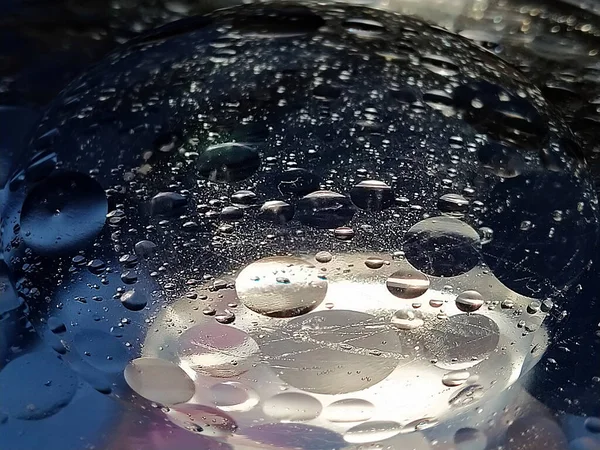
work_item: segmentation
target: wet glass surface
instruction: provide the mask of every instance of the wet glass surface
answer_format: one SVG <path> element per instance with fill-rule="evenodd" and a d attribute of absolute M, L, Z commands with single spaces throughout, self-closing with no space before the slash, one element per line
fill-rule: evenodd
<path fill-rule="evenodd" d="M 0 450 L 14 450 L 353 449 L 473 450 L 600 449 L 600 310 L 598 306 L 598 135 L 600 23 L 597 4 L 472 1 L 276 2 L 238 5 L 222 0 L 196 4 L 184 2 L 8 2 L 0 6 L 0 236 Z"/>

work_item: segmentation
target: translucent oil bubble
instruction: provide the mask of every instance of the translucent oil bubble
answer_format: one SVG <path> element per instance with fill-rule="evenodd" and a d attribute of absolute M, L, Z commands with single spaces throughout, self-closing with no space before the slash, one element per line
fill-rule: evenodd
<path fill-rule="evenodd" d="M 193 382 L 185 372 L 178 366 L 168 361 L 155 358 L 138 358 L 130 362 L 125 369 L 124 374 L 125 379 L 130 387 L 141 396 L 147 399 L 161 404 L 170 405 L 179 403 L 183 403 L 191 399 L 195 392 L 195 387 Z"/>
<path fill-rule="evenodd" d="M 77 173 L 62 173 L 53 175 L 42 182 L 29 192 L 22 207 L 20 220 L 23 237 L 28 246 L 41 253 L 50 254 L 73 251 L 89 246 L 101 231 L 105 224 L 108 207 L 106 196 L 101 186 L 94 180 L 84 175 Z"/>
<path fill-rule="evenodd" d="M 313 309 L 323 301 L 327 292 L 327 281 L 321 277 L 318 269 L 302 259 L 287 257 L 271 257 L 259 260 L 245 267 L 238 275 L 236 279 L 236 290 L 240 299 L 248 308 L 265 315 L 273 317 L 290 317 L 303 314 Z"/>
<path fill-rule="evenodd" d="M 419 297 L 425 293 L 429 288 L 430 282 L 427 276 L 413 269 L 407 269 L 395 272 L 387 279 L 386 284 L 388 290 L 397 297 L 404 299 L 411 299 Z"/>

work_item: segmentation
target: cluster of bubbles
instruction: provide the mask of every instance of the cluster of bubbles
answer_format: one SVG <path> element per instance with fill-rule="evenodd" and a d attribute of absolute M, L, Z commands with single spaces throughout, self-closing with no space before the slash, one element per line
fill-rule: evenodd
<path fill-rule="evenodd" d="M 207 448 L 253 448 L 352 449 L 452 443 L 462 448 L 482 448 L 500 438 L 483 430 L 510 398 L 509 387 L 539 360 L 548 341 L 543 322 L 590 265 L 598 230 L 597 201 L 578 142 L 538 89 L 506 63 L 464 39 L 413 18 L 352 6 L 268 4 L 233 8 L 171 24 L 130 42 L 73 82 L 50 106 L 32 140 L 29 161 L 7 180 L 1 193 L 3 270 L 31 328 L 53 352 L 10 357 L 0 373 L 0 412 L 10 420 L 35 420 L 56 415 L 75 398 L 79 379 L 106 395 L 149 410 L 149 403 L 162 409 L 153 420 L 187 429 Z M 16 373 L 26 373 L 32 392 L 9 388 Z"/>

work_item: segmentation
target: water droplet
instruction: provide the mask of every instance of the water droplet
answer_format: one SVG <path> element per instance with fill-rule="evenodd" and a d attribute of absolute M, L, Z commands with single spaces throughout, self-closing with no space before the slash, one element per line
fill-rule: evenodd
<path fill-rule="evenodd" d="M 231 201 L 235 206 L 242 207 L 246 207 L 254 205 L 257 201 L 257 197 L 255 193 L 251 191 L 245 190 L 241 190 L 235 192 L 231 197 Z"/>
<path fill-rule="evenodd" d="M 106 265 L 103 260 L 95 259 L 90 261 L 87 265 L 88 270 L 92 273 L 98 275 L 103 273 L 106 268 Z"/>
<path fill-rule="evenodd" d="M 404 330 L 412 330 L 418 328 L 424 324 L 424 320 L 422 318 L 417 312 L 410 310 L 400 310 L 395 312 L 392 318 L 391 322 L 396 328 Z"/>
<path fill-rule="evenodd" d="M 379 22 L 374 20 L 362 18 L 352 18 L 354 19 L 349 19 L 343 22 L 342 26 L 350 33 L 359 37 L 364 38 L 372 38 L 379 37 L 385 33 L 386 31 L 385 27 Z"/>
<path fill-rule="evenodd" d="M 469 205 L 469 201 L 459 194 L 455 194 L 449 193 L 450 194 L 445 194 L 439 199 L 438 204 L 438 208 L 441 212 L 450 216 L 459 218 L 464 216 L 468 209 Z"/>
<path fill-rule="evenodd" d="M 173 192 L 162 192 L 152 197 L 150 204 L 151 214 L 155 216 L 161 216 L 176 215 L 181 213 L 187 204 L 187 199 L 183 195 Z"/>
<path fill-rule="evenodd" d="M 360 209 L 371 211 L 381 211 L 388 208 L 394 204 L 394 196 L 391 188 L 384 182 L 373 180 L 366 180 L 360 182 L 351 190 L 350 194 L 352 202 Z"/>
<path fill-rule="evenodd" d="M 362 399 L 350 398 L 346 399 L 335 401 L 327 406 L 323 412 L 323 417 L 331 422 L 337 423 L 362 422 L 369 420 L 373 415 L 375 411 L 374 404 Z"/>
<path fill-rule="evenodd" d="M 303 223 L 307 225 L 319 228 L 336 228 L 344 225 L 351 220 L 355 212 L 354 208 L 350 200 L 346 196 L 330 191 L 316 191 L 301 198 L 297 204 L 297 218 Z"/>
<path fill-rule="evenodd" d="M 171 405 L 185 402 L 192 398 L 195 392 L 194 382 L 189 377 L 180 367 L 168 361 L 162 359 L 147 357 L 143 357 L 132 360 L 127 366 L 124 371 L 124 377 L 131 389 L 141 396 L 149 400 L 165 405 Z"/>
<path fill-rule="evenodd" d="M 458 295 L 455 301 L 456 307 L 461 311 L 470 313 L 478 310 L 484 303 L 483 297 L 480 293 L 476 291 L 471 290 L 469 291 L 464 291 Z"/>
<path fill-rule="evenodd" d="M 427 276 L 413 269 L 405 268 L 394 273 L 387 279 L 386 284 L 388 290 L 395 296 L 404 299 L 412 299 L 423 295 L 429 288 L 430 282 Z"/>
<path fill-rule="evenodd" d="M 370 257 L 365 260 L 365 264 L 367 268 L 374 269 L 380 269 L 384 264 L 385 263 L 383 259 L 379 257 Z"/>
<path fill-rule="evenodd" d="M 452 371 L 444 374 L 442 378 L 442 382 L 445 386 L 452 387 L 460 386 L 466 382 L 470 376 L 470 372 L 463 370 Z"/>
<path fill-rule="evenodd" d="M 256 312 L 272 317 L 290 317 L 303 314 L 313 309 L 322 302 L 327 292 L 327 281 L 321 278 L 317 268 L 301 259 L 281 256 L 264 258 L 249 265 L 240 272 L 236 280 L 236 290 L 239 297 L 246 306 Z M 281 283 L 276 280 L 281 277 L 285 277 L 290 281 L 287 283 Z"/>
<path fill-rule="evenodd" d="M 147 258 L 153 255 L 156 251 L 157 245 L 151 241 L 147 240 L 141 240 L 135 244 L 134 248 L 136 255 L 142 258 Z"/>
<path fill-rule="evenodd" d="M 262 409 L 265 414 L 275 419 L 289 421 L 305 421 L 314 419 L 320 415 L 322 410 L 322 405 L 317 399 L 307 394 L 292 392 L 276 395 L 264 401 Z"/>
<path fill-rule="evenodd" d="M 336 239 L 343 241 L 347 241 L 352 240 L 352 239 L 355 235 L 355 233 L 353 229 L 349 227 L 339 227 L 334 230 L 334 235 Z"/>
<path fill-rule="evenodd" d="M 225 143 L 208 147 L 197 159 L 198 173 L 203 177 L 215 182 L 222 183 L 228 183 L 240 181 L 248 178 L 254 174 L 260 166 L 260 156 L 254 149 L 246 145 L 238 143 Z"/>
<path fill-rule="evenodd" d="M 322 252 L 318 252 L 315 256 L 315 260 L 318 262 L 323 263 L 327 263 L 331 261 L 333 257 L 331 253 L 324 251 L 320 251 Z"/>
<path fill-rule="evenodd" d="M 234 206 L 229 206 L 222 209 L 220 213 L 220 219 L 223 221 L 237 221 L 242 218 L 244 214 L 242 209 Z"/>
<path fill-rule="evenodd" d="M 37 252 L 43 254 L 52 254 L 72 252 L 90 245 L 103 228 L 105 223 L 108 210 L 108 202 L 104 191 L 100 185 L 94 180 L 85 175 L 72 172 L 53 174 L 39 183 L 29 191 L 21 210 L 20 222 L 23 239 L 27 245 Z"/>
<path fill-rule="evenodd" d="M 234 322 L 236 317 L 234 313 L 228 309 L 225 309 L 224 311 L 215 315 L 214 317 L 216 321 L 222 324 L 230 324 Z"/>
<path fill-rule="evenodd" d="M 132 289 L 123 293 L 120 298 L 121 302 L 128 310 L 135 311 L 139 311 L 145 308 L 147 304 L 147 296 L 143 292 Z"/>
<path fill-rule="evenodd" d="M 293 219 L 294 213 L 294 208 L 289 204 L 283 201 L 278 200 L 266 201 L 261 208 L 260 213 L 260 219 L 266 220 L 277 223 L 282 224 L 282 225 L 288 222 Z"/>

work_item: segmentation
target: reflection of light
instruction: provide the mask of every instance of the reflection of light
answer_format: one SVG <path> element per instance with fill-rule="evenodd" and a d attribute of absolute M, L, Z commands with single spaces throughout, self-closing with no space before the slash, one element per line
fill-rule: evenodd
<path fill-rule="evenodd" d="M 516 319 L 515 311 L 524 310 L 532 300 L 516 293 L 504 286 L 488 271 L 478 267 L 460 276 L 448 278 L 429 277 L 430 286 L 422 295 L 410 299 L 398 298 L 386 288 L 386 279 L 400 270 L 415 271 L 406 260 L 396 260 L 385 254 L 364 254 L 334 254 L 332 261 L 321 263 L 309 256 L 301 256 L 309 264 L 314 264 L 327 282 L 325 298 L 309 313 L 289 319 L 268 317 L 244 307 L 232 290 L 219 291 L 219 296 L 208 293 L 210 305 L 218 310 L 237 300 L 235 323 L 222 329 L 239 329 L 241 334 L 254 340 L 265 350 L 254 355 L 241 345 L 238 352 L 235 344 L 230 347 L 232 354 L 204 345 L 196 355 L 192 353 L 181 359 L 181 364 L 214 367 L 232 356 L 241 360 L 250 359 L 254 363 L 242 365 L 245 370 L 236 374 L 235 381 L 251 389 L 262 402 L 283 392 L 307 392 L 323 405 L 324 412 L 333 401 L 361 401 L 373 405 L 370 421 L 397 421 L 405 434 L 407 425 L 429 417 L 451 424 L 454 417 L 461 417 L 460 427 L 475 426 L 483 417 L 469 417 L 474 407 L 485 404 L 490 414 L 503 408 L 509 400 L 509 387 L 537 362 L 547 344 L 547 337 L 542 326 L 535 332 L 523 334 L 524 328 L 517 328 L 517 321 L 534 318 L 539 324 L 546 315 L 540 311 L 532 316 L 525 312 Z M 326 361 L 310 358 L 320 348 L 334 349 L 335 359 L 344 369 L 344 359 L 364 354 L 385 364 L 386 358 L 394 359 L 393 369 L 380 381 L 373 384 L 366 383 L 362 389 L 330 395 L 306 387 L 304 391 L 295 386 L 297 378 L 307 383 L 326 375 Z M 292 337 L 292 323 L 336 311 L 353 311 L 377 318 L 374 324 L 381 328 L 375 336 L 382 336 L 387 326 L 399 340 L 396 344 L 388 338 L 379 338 L 393 346 L 373 353 L 357 339 L 360 334 L 352 333 L 347 341 L 327 342 L 327 333 L 336 333 L 335 328 L 319 328 L 319 322 L 309 322 Z M 493 329 L 481 331 L 483 336 L 497 333 L 497 344 L 487 347 L 478 341 L 477 328 L 468 332 L 458 326 L 450 339 L 443 339 L 444 328 L 455 318 L 468 316 L 455 305 L 457 294 L 473 289 L 481 294 L 485 303 L 472 317 L 488 318 L 495 324 Z M 193 323 L 200 332 L 215 326 L 214 318 L 203 315 L 200 308 L 194 309 L 187 298 L 169 307 L 168 315 L 175 326 L 156 334 L 149 334 L 145 347 L 147 352 L 159 347 L 165 341 L 178 342 L 177 331 Z M 197 394 L 192 401 L 205 402 L 211 395 L 211 386 L 228 380 L 214 378 L 208 371 L 196 372 Z M 438 341 L 442 346 L 454 341 L 458 343 L 449 354 L 459 354 L 462 359 L 455 361 L 432 360 L 431 339 L 433 330 L 439 334 Z M 413 330 L 395 329 L 392 320 L 398 310 L 414 311 L 425 322 Z M 302 422 L 342 434 L 360 422 L 349 423 L 330 421 L 325 413 Z M 231 411 L 241 429 L 265 418 L 260 407 L 244 408 L 243 416 L 238 417 L 239 412 Z M 307 368 L 295 367 L 294 345 L 306 345 L 308 358 Z M 473 403 L 456 401 L 451 406 L 449 400 L 464 388 L 466 397 L 475 383 L 483 387 L 472 397 Z M 465 368 L 469 372 L 463 381 L 454 384 L 441 382 L 445 374 Z M 289 353 L 282 361 L 271 343 L 283 337 L 280 348 L 288 348 Z M 364 262 L 370 257 L 382 258 L 385 263 L 378 269 L 369 268 Z M 297 375 L 277 377 L 282 370 L 295 370 Z M 508 298 L 514 305 L 513 309 L 503 308 L 499 305 Z M 444 427 L 435 426 L 427 432 L 443 433 Z M 473 351 L 479 355 L 475 360 L 467 358 Z M 535 344 L 538 350 L 533 356 L 529 350 Z M 368 376 L 370 365 L 361 370 Z M 343 383 L 341 379 L 332 379 L 331 383 Z"/>

